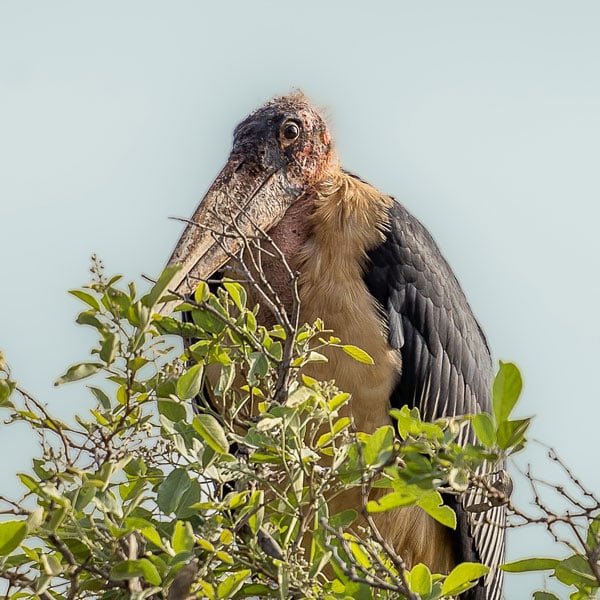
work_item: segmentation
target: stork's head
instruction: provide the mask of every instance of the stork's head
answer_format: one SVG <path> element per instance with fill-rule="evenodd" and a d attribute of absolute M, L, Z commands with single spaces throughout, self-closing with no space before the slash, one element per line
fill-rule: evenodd
<path fill-rule="evenodd" d="M 297 94 L 275 99 L 251 114 L 235 128 L 232 152 L 227 163 L 215 180 L 185 229 L 170 259 L 169 264 L 180 264 L 184 267 L 175 282 L 177 292 L 183 294 L 193 292 L 199 280 L 208 278 L 229 260 L 231 254 L 237 252 L 242 245 L 244 236 L 255 236 L 260 231 L 268 231 L 279 222 L 289 207 L 302 197 L 311 193 L 323 178 L 332 160 L 332 149 L 330 135 L 324 121 L 303 95 Z"/>

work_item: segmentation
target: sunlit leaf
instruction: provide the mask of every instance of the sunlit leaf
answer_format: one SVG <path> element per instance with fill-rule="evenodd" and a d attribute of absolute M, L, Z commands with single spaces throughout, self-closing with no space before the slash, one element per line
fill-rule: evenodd
<path fill-rule="evenodd" d="M 149 526 L 140 529 L 140 533 L 149 541 L 158 547 L 163 549 L 163 542 L 158 532 L 155 527 Z"/>
<path fill-rule="evenodd" d="M 426 565 L 419 563 L 413 567 L 410 573 L 410 589 L 418 594 L 422 597 L 426 598 L 431 594 L 432 588 L 432 576 L 430 570 Z"/>
<path fill-rule="evenodd" d="M 466 562 L 460 564 L 452 570 L 445 580 L 442 589 L 442 594 L 446 596 L 451 596 L 456 595 L 474 586 L 479 578 L 489 572 L 489 568 L 484 565 L 477 563 Z"/>
<path fill-rule="evenodd" d="M 49 575 L 54 576 L 59 575 L 63 570 L 61 563 L 55 555 L 51 554 L 41 554 L 41 562 L 45 572 Z"/>
<path fill-rule="evenodd" d="M 190 368 L 178 379 L 176 388 L 177 392 L 177 396 L 183 400 L 190 399 L 197 395 L 201 388 L 202 382 L 203 368 L 203 364 L 196 364 Z"/>
<path fill-rule="evenodd" d="M 149 293 L 144 296 L 141 300 L 144 305 L 151 309 L 153 308 L 167 289 L 174 278 L 183 268 L 181 265 L 172 265 L 165 268 L 159 277 L 156 283 L 154 284 Z"/>
<path fill-rule="evenodd" d="M 203 438 L 212 449 L 221 454 L 227 453 L 229 450 L 229 444 L 223 428 L 216 419 L 216 418 L 211 415 L 205 414 L 194 415 L 194 418 L 192 424 L 194 428 Z"/>
<path fill-rule="evenodd" d="M 496 441 L 496 435 L 493 421 L 490 415 L 486 413 L 479 413 L 474 416 L 472 420 L 472 426 L 479 441 L 488 448 L 493 447 Z"/>
<path fill-rule="evenodd" d="M 209 298 L 210 292 L 208 284 L 204 281 L 200 281 L 197 286 L 194 295 L 194 299 L 196 303 L 200 304 L 205 301 Z"/>
<path fill-rule="evenodd" d="M 373 359 L 368 353 L 354 345 L 349 345 L 347 344 L 342 346 L 343 351 L 354 359 L 358 362 L 366 364 L 373 365 L 374 363 Z"/>
<path fill-rule="evenodd" d="M 111 579 L 120 580 L 128 580 L 137 577 L 143 578 L 149 583 L 153 585 L 160 585 L 161 578 L 155 566 L 146 558 L 135 560 L 127 560 L 117 564 L 112 569 L 110 573 Z"/>
<path fill-rule="evenodd" d="M 227 291 L 234 302 L 237 308 L 241 311 L 246 307 L 246 303 L 247 297 L 245 289 L 240 284 L 232 282 L 225 282 L 223 285 Z"/>
<path fill-rule="evenodd" d="M 367 504 L 367 511 L 371 513 L 384 512 L 397 508 L 414 504 L 417 498 L 413 495 L 400 492 L 392 492 L 383 496 L 377 500 L 370 500 Z"/>
<path fill-rule="evenodd" d="M 111 402 L 109 396 L 102 390 L 96 387 L 88 386 L 88 387 L 103 409 L 109 410 L 111 407 Z"/>
<path fill-rule="evenodd" d="M 95 310 L 100 311 L 100 306 L 96 298 L 89 293 L 82 290 L 69 290 L 68 293 L 79 299 L 90 306 Z"/>
<path fill-rule="evenodd" d="M 567 585 L 574 585 L 578 587 L 588 586 L 596 588 L 600 586 L 594 575 L 588 562 L 582 555 L 574 555 L 558 563 L 555 568 L 555 577 Z"/>
<path fill-rule="evenodd" d="M 518 420 L 508 420 L 499 424 L 497 435 L 497 442 L 499 447 L 504 450 L 508 449 L 523 442 L 525 434 L 530 424 L 530 419 L 522 419 Z"/>
<path fill-rule="evenodd" d="M 177 521 L 175 525 L 175 529 L 173 534 L 171 543 L 174 551 L 178 553 L 183 552 L 190 552 L 193 548 L 195 540 L 192 526 L 189 521 Z"/>
<path fill-rule="evenodd" d="M 227 564 L 232 565 L 234 564 L 234 560 L 230 554 L 224 551 L 218 551 L 214 554 L 218 559 Z"/>
<path fill-rule="evenodd" d="M 176 511 L 180 501 L 185 493 L 190 487 L 191 481 L 186 470 L 182 468 L 175 468 L 158 487 L 157 502 L 158 506 L 164 513 L 169 514 Z"/>
<path fill-rule="evenodd" d="M 546 591 L 536 591 L 533 595 L 533 600 L 560 600 L 560 598 L 554 594 Z M 588 600 L 590 595 L 586 594 L 582 597 Z M 570 597 L 573 598 L 573 596 Z"/>
<path fill-rule="evenodd" d="M 499 370 L 494 381 L 493 388 L 493 411 L 497 425 L 499 425 L 508 419 L 520 395 L 522 387 L 522 379 L 518 368 L 512 363 L 506 363 L 499 361 Z"/>
<path fill-rule="evenodd" d="M 543 558 L 532 558 L 530 559 L 524 559 L 501 565 L 500 568 L 507 572 L 524 572 L 546 570 L 554 569 L 561 561 L 557 559 Z"/>
<path fill-rule="evenodd" d="M 217 592 L 219 598 L 231 598 L 242 586 L 244 581 L 248 578 L 251 572 L 248 568 L 234 573 L 228 576 L 219 584 Z"/>
<path fill-rule="evenodd" d="M 344 392 L 336 395 L 328 401 L 328 406 L 331 411 L 335 411 L 341 406 L 345 404 L 350 399 L 350 394 Z"/>
<path fill-rule="evenodd" d="M 417 503 L 424 510 L 435 519 L 444 525 L 453 529 L 456 529 L 456 513 L 448 506 L 443 504 L 443 500 L 438 491 L 431 491 L 420 498 Z"/>
<path fill-rule="evenodd" d="M 108 333 L 101 347 L 100 354 L 100 358 L 106 362 L 108 366 L 113 363 L 115 359 L 117 352 L 119 348 L 119 339 L 117 335 L 113 333 Z"/>
<path fill-rule="evenodd" d="M 6 556 L 15 550 L 25 538 L 27 534 L 27 522 L 23 520 L 19 521 L 12 521 L 0 522 L 0 556 Z"/>
<path fill-rule="evenodd" d="M 453 489 L 460 492 L 463 492 L 467 490 L 469 483 L 469 477 L 467 471 L 464 469 L 452 468 L 449 473 L 448 478 L 448 482 L 450 486 Z"/>
<path fill-rule="evenodd" d="M 82 363 L 80 364 L 74 365 L 67 370 L 67 372 L 56 380 L 54 385 L 58 386 L 68 382 L 71 382 L 79 380 L 92 376 L 103 368 L 102 363 Z"/>
<path fill-rule="evenodd" d="M 183 421 L 186 417 L 186 409 L 184 405 L 176 400 L 166 399 L 159 399 L 157 403 L 158 410 L 161 415 L 163 415 L 172 422 Z"/>
<path fill-rule="evenodd" d="M 257 385 L 258 382 L 258 378 L 262 378 L 266 376 L 269 366 L 266 356 L 261 352 L 251 352 L 248 357 L 249 364 L 248 381 L 249 385 Z"/>
<path fill-rule="evenodd" d="M 379 428 L 371 435 L 363 450 L 364 459 L 367 466 L 374 466 L 386 463 L 392 455 L 395 436 L 393 428 L 390 424 Z"/>
<path fill-rule="evenodd" d="M 264 516 L 264 492 L 261 490 L 257 490 L 252 493 L 248 502 L 248 523 L 253 534 L 256 535 L 262 524 Z"/>
<path fill-rule="evenodd" d="M 11 382 L 5 379 L 0 379 L 0 407 L 12 409 L 14 410 L 14 406 L 13 402 L 8 399 L 12 393 L 14 389 L 14 383 Z"/>

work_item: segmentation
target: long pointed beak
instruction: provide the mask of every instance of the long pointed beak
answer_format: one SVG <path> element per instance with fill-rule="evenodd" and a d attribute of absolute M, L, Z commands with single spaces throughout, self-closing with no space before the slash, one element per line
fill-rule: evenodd
<path fill-rule="evenodd" d="M 259 235 L 261 231 L 267 231 L 278 222 L 299 194 L 297 190 L 292 189 L 285 178 L 283 168 L 266 172 L 243 160 L 231 158 L 217 177 L 187 225 L 169 261 L 169 265 L 183 265 L 182 269 L 172 283 L 170 290 L 184 296 L 194 292 L 199 282 L 208 278 L 220 268 L 242 247 L 245 239 Z M 161 312 L 170 312 L 172 304 L 164 308 Z"/>

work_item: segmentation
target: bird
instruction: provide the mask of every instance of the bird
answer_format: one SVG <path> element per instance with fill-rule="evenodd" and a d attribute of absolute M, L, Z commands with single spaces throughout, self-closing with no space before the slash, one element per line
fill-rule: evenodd
<path fill-rule="evenodd" d="M 183 266 L 171 287 L 178 295 L 190 295 L 201 280 L 206 280 L 229 264 L 247 238 L 260 229 L 286 260 L 278 260 L 274 253 L 265 255 L 261 265 L 269 284 L 288 311 L 295 300 L 289 284 L 289 271 L 296 273 L 300 321 L 311 323 L 319 317 L 344 343 L 358 346 L 372 357 L 374 365 L 360 364 L 344 353 L 329 353 L 327 362 L 314 365 L 310 375 L 323 380 L 335 380 L 337 387 L 351 394 L 350 410 L 357 430 L 369 433 L 391 422 L 390 409 L 416 406 L 425 420 L 491 411 L 493 367 L 487 340 L 455 275 L 430 233 L 401 203 L 342 167 L 326 120 L 301 91 L 274 98 L 250 114 L 235 127 L 231 155 L 187 224 L 168 263 Z M 490 568 L 488 575 L 462 597 L 471 600 L 498 600 L 502 595 L 502 572 L 497 568 L 504 556 L 504 507 L 495 506 L 484 515 L 468 511 L 463 502 L 453 501 L 458 523 L 454 531 L 434 521 L 417 506 L 386 513 L 382 529 L 409 566 L 423 562 L 436 572 L 448 572 L 454 565 L 466 561 L 482 562 Z"/>

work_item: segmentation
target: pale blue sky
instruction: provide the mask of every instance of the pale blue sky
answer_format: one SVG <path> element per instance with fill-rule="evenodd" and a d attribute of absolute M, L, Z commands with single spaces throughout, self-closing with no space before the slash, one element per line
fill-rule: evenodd
<path fill-rule="evenodd" d="M 495 2 L 203 2 L 105 1 L 101 3 L 0 1 L 0 205 L 2 280 L 0 303 L 0 345 L 20 383 L 64 416 L 87 403 L 83 388 L 52 389 L 52 381 L 71 363 L 85 358 L 92 336 L 72 323 L 79 306 L 65 291 L 86 282 L 90 253 L 99 253 L 109 269 L 133 278 L 160 271 L 178 236 L 181 227 L 168 216 L 188 217 L 227 157 L 234 124 L 271 96 L 301 87 L 329 116 L 343 165 L 405 203 L 431 230 L 459 277 L 497 358 L 515 361 L 522 369 L 526 385 L 520 412 L 537 415 L 532 435 L 554 446 L 592 488 L 600 491 L 596 444 L 600 407 L 597 379 L 600 350 L 600 242 L 597 232 L 600 192 L 600 5 L 595 2 L 513 1 Z M 34 446 L 23 430 L 0 426 L 1 489 L 17 489 L 12 473 L 28 466 Z M 544 541 L 528 533 L 511 536 L 510 556 L 519 557 L 544 548 Z M 515 578 L 508 581 L 508 597 L 523 597 L 532 580 Z M 521 462 L 534 461 L 541 475 L 547 470 L 533 450 Z"/>

